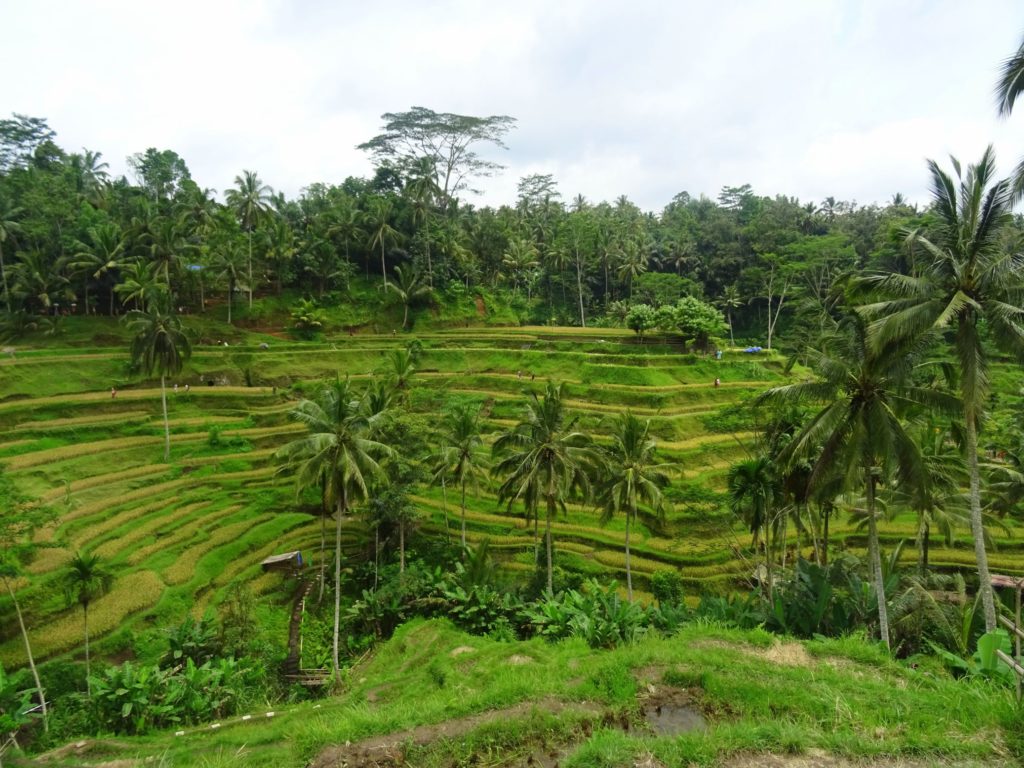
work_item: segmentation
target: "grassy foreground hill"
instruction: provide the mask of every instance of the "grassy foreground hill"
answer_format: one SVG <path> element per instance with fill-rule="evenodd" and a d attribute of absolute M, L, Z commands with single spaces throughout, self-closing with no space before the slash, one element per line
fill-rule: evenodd
<path fill-rule="evenodd" d="M 1024 752 L 1024 728 L 1010 691 L 983 682 L 955 682 L 940 670 L 906 667 L 858 639 L 787 642 L 761 631 L 740 632 L 709 625 L 690 626 L 671 639 L 651 638 L 613 650 L 592 650 L 580 641 L 501 642 L 463 634 L 444 621 L 413 621 L 347 675 L 344 693 L 334 698 L 253 712 L 199 728 L 140 737 L 81 741 L 38 757 L 38 765 L 125 768 L 143 765 L 348 768 L 475 766 L 560 766 L 564 768 L 617 768 L 673 766 L 783 767 L 910 766 L 1011 766 Z"/>

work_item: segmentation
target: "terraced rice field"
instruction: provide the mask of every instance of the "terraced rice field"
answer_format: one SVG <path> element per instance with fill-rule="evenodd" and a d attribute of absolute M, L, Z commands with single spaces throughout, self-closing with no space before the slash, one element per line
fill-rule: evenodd
<path fill-rule="evenodd" d="M 298 549 L 315 562 L 320 532 L 315 510 L 298 506 L 290 479 L 276 475 L 273 452 L 302 431 L 289 421 L 288 409 L 309 382 L 339 375 L 367 380 L 384 366 L 385 353 L 407 343 L 408 337 L 348 336 L 313 345 L 272 340 L 270 348 L 198 348 L 179 382 L 192 388 L 169 394 L 172 435 L 171 459 L 164 463 L 159 389 L 126 379 L 124 350 L 27 350 L 0 365 L 0 462 L 22 490 L 48 504 L 55 521 L 36 534 L 42 548 L 17 589 L 42 658 L 76 649 L 81 636 L 80 613 L 64 599 L 59 573 L 76 550 L 91 550 L 102 556 L 117 576 L 113 589 L 90 609 L 90 626 L 101 650 L 114 655 L 139 632 L 176 623 L 187 613 L 218 604 L 231 582 L 241 580 L 284 607 L 293 588 L 281 576 L 261 574 L 258 563 L 269 554 Z M 519 418 L 524 389 L 549 378 L 567 382 L 570 402 L 582 425 L 603 441 L 609 417 L 628 408 L 650 419 L 664 458 L 677 464 L 671 492 L 673 510 L 662 520 L 645 515 L 633 536 L 633 566 L 642 597 L 650 575 L 661 569 L 678 569 L 690 594 L 741 588 L 754 565 L 746 555 L 749 536 L 725 507 L 724 482 L 729 465 L 748 454 L 753 433 L 739 405 L 783 377 L 781 362 L 730 354 L 721 362 L 690 357 L 664 344 L 636 345 L 629 334 L 605 329 L 462 329 L 417 336 L 424 349 L 410 391 L 410 407 L 434 415 L 456 400 L 478 402 L 486 415 L 486 442 Z M 553 528 L 559 565 L 603 577 L 624 575 L 622 519 L 602 526 L 593 508 L 574 504 Z M 511 572 L 531 569 L 537 540 L 518 512 L 498 505 L 491 486 L 468 498 L 466 521 L 470 543 L 488 539 L 501 564 Z M 420 487 L 414 499 L 422 515 L 420 536 L 455 535 L 461 515 L 453 488 Z M 21 664 L 23 657 L 10 600 L 0 599 L 0 663 Z M 1024 552 L 1019 541 L 998 532 L 994 569 L 1024 574 Z M 972 552 L 962 536 L 955 548 L 932 547 L 933 565 L 970 565 Z M 346 554 L 353 558 L 367 551 L 368 532 L 357 520 L 345 525 Z M 843 520 L 833 521 L 833 544 L 860 549 L 863 535 Z M 913 520 L 898 520 L 883 530 L 888 545 L 913 536 Z M 261 386 L 243 387 L 241 355 Z"/>

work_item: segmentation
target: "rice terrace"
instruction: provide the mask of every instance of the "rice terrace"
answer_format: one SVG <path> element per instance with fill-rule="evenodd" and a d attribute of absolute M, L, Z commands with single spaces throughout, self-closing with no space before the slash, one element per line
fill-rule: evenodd
<path fill-rule="evenodd" d="M 908 163 L 891 146 L 945 157 L 948 137 L 976 136 L 970 93 L 991 94 L 991 122 L 1014 117 L 1015 100 L 1024 91 L 1024 45 L 1002 63 L 964 54 L 942 88 L 887 90 L 916 72 L 935 72 L 938 47 L 920 50 L 916 39 L 1021 46 L 1002 25 L 946 10 L 773 8 L 769 16 L 661 4 L 657 23 L 609 5 L 299 12 L 259 2 L 222 19 L 218 3 L 197 14 L 145 4 L 145 24 L 93 8 L 104 32 L 73 5 L 47 19 L 34 6 L 12 12 L 0 63 L 33 108 L 53 103 L 50 118 L 15 112 L 0 119 L 0 768 L 946 768 L 1014 767 L 1024 760 L 1024 164 L 992 143 L 956 157 Z M 69 147 L 93 141 L 90 105 L 74 108 L 90 81 L 134 97 L 131 115 L 103 101 L 104 136 L 112 153 Z M 511 114 L 462 114 L 418 106 L 376 116 L 403 88 L 483 113 L 494 91 L 508 99 Z M 213 93 L 210 57 L 226 49 L 248 64 Z M 852 114 L 836 99 L 855 68 L 873 95 Z M 101 56 L 78 55 L 68 30 L 90 28 L 118 68 Z M 780 89 L 749 88 L 728 72 L 757 51 L 758 77 Z M 708 179 L 741 171 L 756 182 L 708 192 Z M 164 40 L 189 38 L 195 59 L 162 54 Z M 820 57 L 814 68 L 778 69 L 785 53 Z M 695 61 L 697 44 L 675 33 L 695 28 L 716 43 Z M 744 98 L 728 102 L 706 87 L 719 76 Z M 899 60 L 876 27 L 921 33 L 901 36 Z M 10 61 L 28 39 L 33 67 Z M 410 51 L 427 39 L 436 50 L 412 62 Z M 575 64 L 558 66 L 551 34 Z"/>

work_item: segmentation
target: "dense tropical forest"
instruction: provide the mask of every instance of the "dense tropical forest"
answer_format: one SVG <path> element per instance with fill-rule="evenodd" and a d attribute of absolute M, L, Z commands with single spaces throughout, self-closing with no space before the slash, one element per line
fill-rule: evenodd
<path fill-rule="evenodd" d="M 473 183 L 493 173 L 516 120 L 412 110 L 384 115 L 380 133 L 359 146 L 374 160 L 373 177 L 311 184 L 292 200 L 246 169 L 226 191 L 202 189 L 174 150 L 151 148 L 127 158 L 132 178 L 111 176 L 99 150 L 67 151 L 45 119 L 16 114 L 0 122 L 0 327 L 6 354 L 0 369 L 0 581 L 0 706 L 1 760 L 23 748 L 56 765 L 86 765 L 123 755 L 126 764 L 317 765 L 479 764 L 618 765 L 744 764 L 752 753 L 823 751 L 852 758 L 940 757 L 949 764 L 1009 765 L 1024 753 L 1012 658 L 1015 579 L 1023 576 L 1024 220 L 1015 213 L 1024 174 L 1000 176 L 991 147 L 976 162 L 928 162 L 932 201 L 910 206 L 897 191 L 885 205 L 760 195 L 747 185 L 723 188 L 715 200 L 681 191 L 659 211 L 643 211 L 628 200 L 565 199 L 552 175 L 522 177 L 516 200 L 497 208 L 473 206 Z M 1012 111 L 1022 57 L 1006 64 L 1002 107 Z M 253 741 L 252 712 L 288 708 Z M 664 711 L 687 720 L 660 731 Z"/>

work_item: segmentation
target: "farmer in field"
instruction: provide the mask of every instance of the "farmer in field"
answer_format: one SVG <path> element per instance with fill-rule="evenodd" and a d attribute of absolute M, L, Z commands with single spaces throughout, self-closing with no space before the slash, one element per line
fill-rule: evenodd
<path fill-rule="evenodd" d="M 116 399 L 117 393 L 116 387 L 111 386 L 111 397 L 112 399 Z"/>

